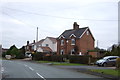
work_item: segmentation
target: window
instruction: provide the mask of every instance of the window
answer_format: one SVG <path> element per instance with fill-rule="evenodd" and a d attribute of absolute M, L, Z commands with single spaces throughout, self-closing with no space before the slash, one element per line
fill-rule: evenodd
<path fill-rule="evenodd" d="M 75 39 L 71 39 L 71 45 L 75 45 Z"/>
<path fill-rule="evenodd" d="M 64 40 L 61 40 L 61 45 L 64 45 Z"/>
<path fill-rule="evenodd" d="M 50 46 L 48 45 L 50 44 L 46 44 L 46 47 Z"/>
<path fill-rule="evenodd" d="M 64 54 L 64 50 L 62 49 L 60 52 L 61 56 L 62 55 Z"/>
<path fill-rule="evenodd" d="M 75 54 L 75 50 L 73 48 L 71 51 L 71 55 Z"/>
<path fill-rule="evenodd" d="M 86 34 L 89 35 L 89 31 L 87 31 Z"/>

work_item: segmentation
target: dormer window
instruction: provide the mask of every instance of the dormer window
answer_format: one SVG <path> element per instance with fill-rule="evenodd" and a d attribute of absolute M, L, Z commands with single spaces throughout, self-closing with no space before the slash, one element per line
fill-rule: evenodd
<path fill-rule="evenodd" d="M 61 45 L 64 45 L 64 40 L 61 40 Z"/>
<path fill-rule="evenodd" d="M 75 45 L 75 39 L 71 39 L 71 45 Z"/>

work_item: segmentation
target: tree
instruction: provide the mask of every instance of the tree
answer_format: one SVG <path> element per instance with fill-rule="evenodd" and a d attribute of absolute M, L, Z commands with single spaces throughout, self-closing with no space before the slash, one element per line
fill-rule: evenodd
<path fill-rule="evenodd" d="M 25 47 L 24 46 L 18 50 L 18 55 L 17 53 L 16 58 L 21 59 L 23 59 L 25 56 Z"/>
<path fill-rule="evenodd" d="M 11 55 L 17 55 L 18 54 L 18 50 L 15 46 L 11 51 Z"/>

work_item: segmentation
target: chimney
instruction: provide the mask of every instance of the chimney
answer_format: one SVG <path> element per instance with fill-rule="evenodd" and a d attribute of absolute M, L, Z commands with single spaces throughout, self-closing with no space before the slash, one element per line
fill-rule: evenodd
<path fill-rule="evenodd" d="M 33 40 L 33 43 L 35 43 L 35 40 Z"/>
<path fill-rule="evenodd" d="M 29 41 L 27 41 L 27 45 L 29 45 Z"/>
<path fill-rule="evenodd" d="M 79 29 L 79 26 L 76 21 L 75 23 L 74 21 L 73 28 L 75 30 Z"/>

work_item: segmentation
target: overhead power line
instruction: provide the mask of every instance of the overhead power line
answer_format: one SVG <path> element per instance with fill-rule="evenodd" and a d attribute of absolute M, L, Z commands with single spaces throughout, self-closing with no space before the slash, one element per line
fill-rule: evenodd
<path fill-rule="evenodd" d="M 74 18 L 66 17 L 56 16 L 44 14 L 36 13 L 23 10 L 10 8 L 6 7 L 4 7 L 2 8 L 8 9 L 12 11 L 17 11 L 30 14 L 41 16 L 51 17 L 64 19 L 74 19 L 81 20 L 94 21 L 120 21 L 118 20 L 111 20 L 113 19 L 106 20 L 94 19 L 82 19 Z"/>
<path fill-rule="evenodd" d="M 12 16 L 5 12 L 2 12 L 3 14 L 8 16 L 11 17 L 11 18 L 23 23 L 28 26 L 35 27 L 36 27 L 36 26 L 32 24 L 26 23 L 25 22 L 21 20 L 16 18 L 17 17 Z M 44 27 L 39 27 L 41 31 L 42 30 L 44 32 L 51 33 L 49 34 L 55 35 L 57 35 L 51 32 L 49 32 L 46 30 L 41 29 Z"/>

